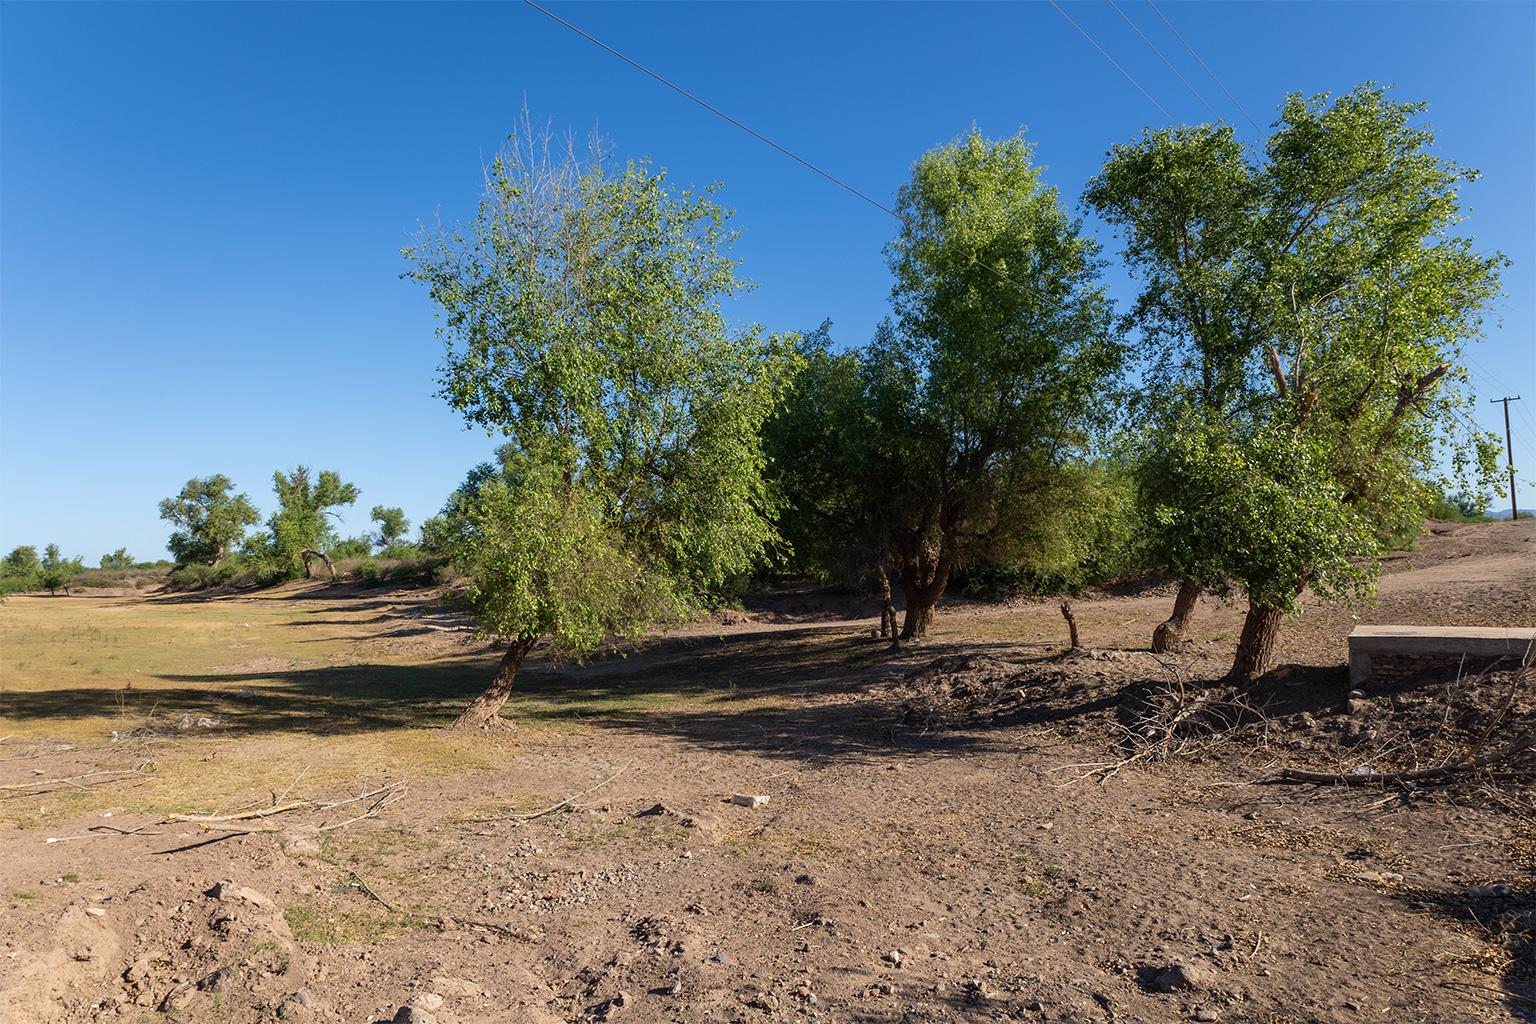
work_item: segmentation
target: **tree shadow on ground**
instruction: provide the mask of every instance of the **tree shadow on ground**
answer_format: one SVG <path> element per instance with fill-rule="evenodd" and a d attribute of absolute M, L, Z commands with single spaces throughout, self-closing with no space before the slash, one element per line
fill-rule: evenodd
<path fill-rule="evenodd" d="M 1489 996 L 1501 996 L 1511 1019 L 1532 1024 L 1536 1024 L 1536 892 L 1509 891 L 1506 895 L 1496 895 L 1493 887 L 1475 887 L 1461 892 L 1427 893 L 1418 889 L 1399 895 L 1414 911 L 1438 913 L 1466 926 L 1504 955 L 1498 987 L 1452 978 L 1441 979 L 1441 986 L 1466 991 L 1472 999 L 1479 993 Z"/>
<path fill-rule="evenodd" d="M 668 736 L 710 747 L 788 758 L 865 758 L 914 749 L 960 752 L 1018 744 L 987 728 L 932 732 L 901 728 L 885 704 L 864 698 L 871 685 L 948 654 L 985 654 L 1015 660 L 1051 655 L 1052 648 L 1005 643 L 931 641 L 893 651 L 861 624 L 843 621 L 711 635 L 696 632 L 657 639 L 638 650 L 611 652 L 576 666 L 538 658 L 522 672 L 506 717 L 535 726 L 568 722 L 638 734 Z M 125 729 L 171 727 L 182 714 L 217 719 L 216 733 L 227 737 L 287 732 L 333 735 L 446 725 L 492 677 L 499 653 L 495 648 L 460 648 L 430 661 L 399 665 L 378 661 L 339 665 L 301 664 L 250 671 L 160 674 L 152 686 L 11 691 L 0 698 L 0 714 L 17 719 L 117 718 Z M 1117 692 L 1068 688 L 1049 705 L 992 725 L 1068 721 L 1112 709 Z M 409 633 L 416 624 L 402 616 L 397 625 Z"/>

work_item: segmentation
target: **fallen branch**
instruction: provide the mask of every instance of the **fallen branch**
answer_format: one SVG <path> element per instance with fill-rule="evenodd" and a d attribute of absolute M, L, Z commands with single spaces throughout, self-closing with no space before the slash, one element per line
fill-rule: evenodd
<path fill-rule="evenodd" d="M 547 815 L 571 805 L 577 800 L 608 785 L 632 766 L 632 762 L 627 764 L 599 783 L 587 789 L 569 796 L 554 804 L 533 812 L 504 815 L 495 817 L 460 819 L 467 823 L 488 823 L 505 820 L 531 821 Z"/>
<path fill-rule="evenodd" d="M 1354 785 L 1369 785 L 1435 781 L 1479 770 L 1503 761 L 1536 745 L 1536 732 L 1517 739 L 1502 749 L 1479 757 L 1433 768 L 1395 772 L 1344 773 L 1307 771 L 1296 769 L 1284 769 L 1279 776 L 1259 781 L 1264 785 L 1289 782 L 1323 784 Z"/>
<path fill-rule="evenodd" d="M 128 777 L 144 774 L 146 768 L 152 765 L 153 761 L 146 761 L 131 769 L 99 770 L 68 777 L 34 780 L 29 782 L 0 785 L 0 792 L 19 792 L 52 785 L 69 785 L 78 788 L 85 788 L 77 783 L 83 780 L 96 778 L 96 782 L 86 784 L 90 785 L 120 780 L 114 779 L 100 778 L 106 776 L 115 776 Z"/>

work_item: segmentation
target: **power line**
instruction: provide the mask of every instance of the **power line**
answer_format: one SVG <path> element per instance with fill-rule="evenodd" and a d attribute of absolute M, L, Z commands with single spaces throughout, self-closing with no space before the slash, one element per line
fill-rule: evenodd
<path fill-rule="evenodd" d="M 526 5 L 591 42 L 660 83 L 819 175 L 872 206 L 893 217 L 899 218 L 895 211 L 829 172 L 777 143 L 666 78 L 612 47 L 532 0 L 523 0 Z"/>
<path fill-rule="evenodd" d="M 1262 132 L 1261 128 L 1232 93 L 1217 76 L 1182 35 L 1178 31 L 1157 6 L 1154 0 L 1147 0 L 1149 5 L 1189 53 L 1200 65 L 1249 122 L 1256 131 Z"/>
<path fill-rule="evenodd" d="M 1082 35 L 1104 58 L 1112 66 L 1171 122 L 1178 120 L 1164 107 L 1084 29 L 1054 0 L 1048 0 L 1058 13 Z"/>
<path fill-rule="evenodd" d="M 1120 7 L 1114 0 L 1108 0 L 1109 4 L 1143 41 L 1179 79 L 1195 98 L 1220 121 L 1226 121 L 1203 96 L 1137 25 Z"/>
<path fill-rule="evenodd" d="M 526 5 L 556 22 L 753 137 L 825 178 L 844 190 L 899 221 L 903 219 L 897 212 L 813 163 L 789 150 L 664 77 L 531 0 L 522 0 Z M 1003 282 L 1018 287 L 1024 286 L 988 262 L 975 261 Z"/>

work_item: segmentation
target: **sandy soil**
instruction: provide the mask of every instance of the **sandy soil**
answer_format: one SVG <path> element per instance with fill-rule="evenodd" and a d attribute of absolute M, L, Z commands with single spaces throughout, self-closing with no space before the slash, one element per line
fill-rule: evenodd
<path fill-rule="evenodd" d="M 944 606 L 931 641 L 891 653 L 847 600 L 807 591 L 767 596 L 630 653 L 579 666 L 533 665 L 509 714 L 521 723 L 514 735 L 460 739 L 434 729 L 488 674 L 496 656 L 422 592 L 296 587 L 254 598 L 14 598 L 1 610 L 0 738 L 0 1021 L 437 1021 L 442 1022 L 668 1021 L 1433 1022 L 1536 1020 L 1536 832 L 1524 783 L 1481 775 L 1452 786 L 1328 787 L 1261 784 L 1285 767 L 1391 769 L 1438 763 L 1501 714 L 1490 749 L 1536 721 L 1536 707 L 1513 673 L 1348 702 L 1342 641 L 1353 622 L 1536 625 L 1536 524 L 1432 525 L 1417 551 L 1389 559 L 1377 604 L 1352 611 L 1313 604 L 1284 632 L 1282 667 L 1252 699 L 1265 708 L 1104 774 L 1140 749 L 1127 741 L 1175 684 L 1227 699 L 1217 681 L 1240 627 L 1241 607 L 1204 602 L 1188 653 L 1157 660 L 1144 645 L 1171 602 L 1166 591 L 1090 598 L 1075 605 L 1089 653 L 1063 652 L 1064 626 L 1053 604 Z M 220 823 L 161 822 L 171 814 L 263 811 L 302 798 L 308 806 Z M 124 652 L 121 662 L 73 665 L 70 644 Z M 315 806 L 393 785 L 381 795 L 327 809 Z M 755 809 L 728 802 L 738 792 L 771 798 Z M 113 768 L 124 774 L 43 783 Z"/>

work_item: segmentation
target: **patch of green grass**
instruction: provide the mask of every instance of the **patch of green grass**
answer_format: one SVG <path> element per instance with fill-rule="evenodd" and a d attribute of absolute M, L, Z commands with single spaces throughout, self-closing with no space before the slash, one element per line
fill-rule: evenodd
<path fill-rule="evenodd" d="M 12 898 L 24 901 L 29 901 L 37 898 L 37 894 L 26 890 L 13 890 L 11 894 Z"/>
<path fill-rule="evenodd" d="M 768 895 L 777 892 L 777 884 L 774 880 L 766 878 L 760 878 L 754 880 L 750 885 L 750 889 L 754 892 L 759 894 Z"/>
<path fill-rule="evenodd" d="M 326 908 L 296 903 L 285 908 L 283 916 L 296 940 L 323 945 L 372 944 L 394 936 L 418 924 L 417 920 L 406 915 L 391 913 L 379 907 L 379 911 L 333 907 Z"/>

